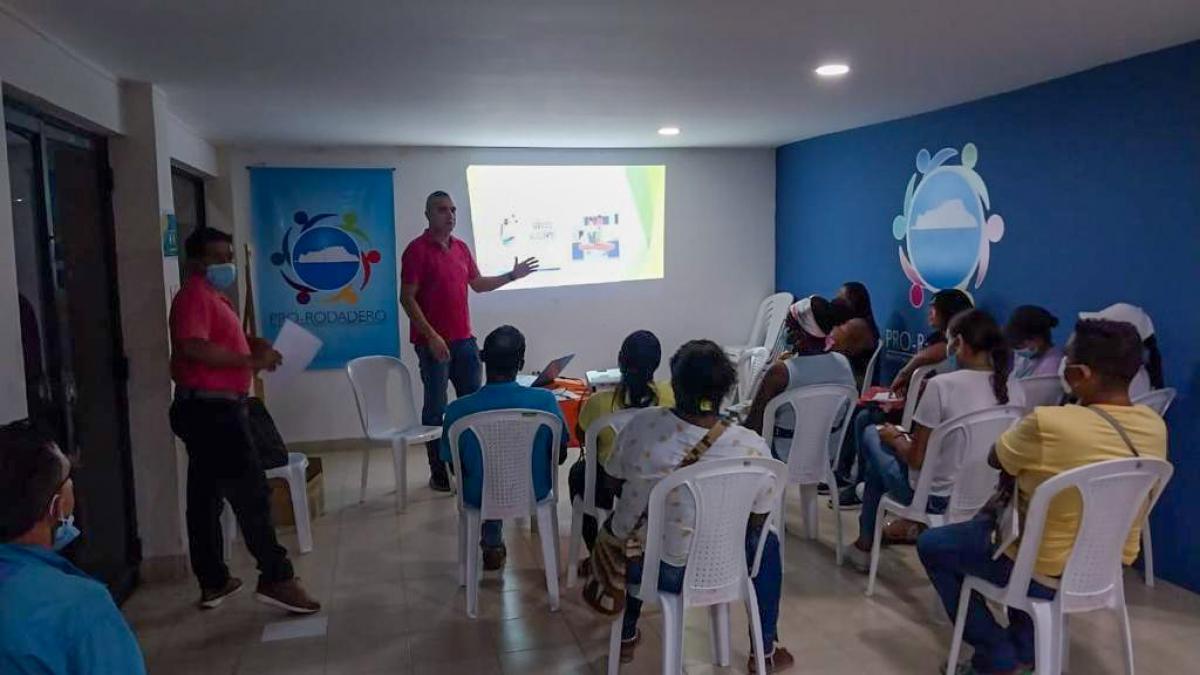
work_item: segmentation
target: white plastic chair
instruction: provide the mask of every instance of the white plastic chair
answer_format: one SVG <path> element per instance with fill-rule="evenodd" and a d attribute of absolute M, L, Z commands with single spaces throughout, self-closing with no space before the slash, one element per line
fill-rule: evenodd
<path fill-rule="evenodd" d="M 915 412 L 923 383 L 931 376 L 939 372 L 938 364 L 918 367 L 911 375 L 902 414 L 900 429 L 907 432 L 911 430 L 912 418 Z"/>
<path fill-rule="evenodd" d="M 792 293 L 778 292 L 767 297 L 760 303 L 746 343 L 742 345 L 724 347 L 727 354 L 736 364 L 743 351 L 756 347 L 765 347 L 769 350 L 774 345 L 777 338 L 782 329 L 788 308 L 793 302 Z"/>
<path fill-rule="evenodd" d="M 877 573 L 885 518 L 889 512 L 908 520 L 925 524 L 931 528 L 968 520 L 987 502 L 994 492 L 999 473 L 988 464 L 988 457 L 997 439 L 1014 423 L 1026 414 L 1022 406 L 1007 405 L 992 407 L 966 414 L 945 422 L 933 430 L 928 441 L 924 459 L 911 502 L 905 505 L 885 493 L 877 508 L 866 595 L 873 595 Z M 927 500 L 934 494 L 932 485 L 935 474 L 954 476 L 947 509 L 944 514 L 927 513 Z"/>
<path fill-rule="evenodd" d="M 771 361 L 771 351 L 766 347 L 753 347 L 741 351 L 735 363 L 737 371 L 737 382 L 736 393 L 738 402 L 751 403 L 762 378 L 764 371 Z"/>
<path fill-rule="evenodd" d="M 763 489 L 784 490 L 786 467 L 779 461 L 767 458 L 730 458 L 701 461 L 673 472 L 654 487 L 650 494 L 646 527 L 646 546 L 641 584 L 628 587 L 628 593 L 648 604 L 658 603 L 662 605 L 664 642 L 662 669 L 663 674 L 676 675 L 682 672 L 684 612 L 689 607 L 709 607 L 713 662 L 727 668 L 731 659 L 729 606 L 736 601 L 744 602 L 752 632 L 752 646 L 758 673 L 766 673 L 762 629 L 752 577 L 757 575 L 773 513 L 764 525 L 752 568 L 746 564 L 745 541 L 749 519 L 754 502 Z M 658 582 L 666 513 L 666 500 L 676 488 L 687 490 L 696 502 L 696 518 L 685 568 L 681 594 L 658 591 Z M 623 615 L 612 622 L 607 673 L 617 675 Z"/>
<path fill-rule="evenodd" d="M 1040 675 L 1058 675 L 1067 668 L 1069 643 L 1067 616 L 1106 608 L 1116 612 L 1122 632 L 1126 672 L 1134 674 L 1132 637 L 1123 586 L 1122 555 L 1131 527 L 1144 508 L 1149 513 L 1174 471 L 1168 462 L 1148 457 L 1105 461 L 1070 470 L 1048 479 L 1033 492 L 1024 519 L 1022 537 L 1007 586 L 1001 587 L 969 575 L 963 582 L 948 663 L 949 673 L 957 664 L 971 592 L 976 592 L 988 600 L 1025 612 L 1032 617 L 1035 629 L 1035 671 Z M 1079 490 L 1083 506 L 1078 532 L 1054 600 L 1040 600 L 1027 596 L 1042 538 L 1050 500 L 1069 488 Z"/>
<path fill-rule="evenodd" d="M 802 505 L 805 536 L 815 540 L 818 536 L 818 483 L 836 486 L 832 467 L 836 457 L 830 455 L 831 434 L 834 438 L 834 448 L 841 448 L 858 393 L 853 386 L 829 384 L 808 386 L 787 390 L 773 398 L 765 407 L 763 421 L 763 437 L 772 438 L 778 413 L 785 406 L 790 406 L 794 412 L 795 426 L 788 453 L 788 486 L 798 485 Z M 779 522 L 781 554 L 783 549 L 786 531 L 785 491 L 780 492 L 781 501 Z M 841 517 L 835 519 L 836 541 L 835 557 L 838 565 L 842 562 L 842 536 Z"/>
<path fill-rule="evenodd" d="M 877 345 L 866 367 L 860 389 L 860 396 L 866 396 L 867 392 L 874 384 L 875 373 L 884 347 L 884 340 L 877 340 Z"/>
<path fill-rule="evenodd" d="M 313 542 L 310 512 L 308 508 L 306 472 L 309 462 L 304 454 L 297 452 L 288 452 L 288 465 L 265 470 L 266 479 L 279 478 L 284 479 L 288 484 L 300 552 L 307 553 L 313 551 Z M 236 537 L 238 526 L 231 506 L 225 502 L 220 519 L 223 532 L 223 553 L 226 560 L 232 557 L 232 544 Z"/>
<path fill-rule="evenodd" d="M 1026 406 L 1029 411 L 1037 407 L 1044 406 L 1060 406 L 1063 400 L 1064 393 L 1059 375 L 1055 374 L 1025 377 L 1018 380 L 1025 394 Z"/>
<path fill-rule="evenodd" d="M 574 499 L 572 503 L 572 520 L 568 548 L 566 588 L 572 588 L 577 581 L 577 564 L 580 557 L 584 516 L 594 517 L 601 525 L 608 517 L 608 510 L 595 506 L 595 493 L 598 462 L 597 451 L 599 434 L 608 428 L 618 434 L 633 416 L 645 409 L 633 408 L 614 412 L 592 423 L 585 433 L 585 470 L 584 491 L 582 496 Z"/>
<path fill-rule="evenodd" d="M 1177 391 L 1173 388 L 1164 388 L 1151 391 L 1131 401 L 1135 404 L 1147 405 L 1164 418 L 1174 399 Z M 1148 587 L 1155 587 L 1155 579 L 1153 547 L 1150 522 L 1148 517 L 1142 528 L 1143 570 L 1144 580 Z"/>
<path fill-rule="evenodd" d="M 347 363 L 346 370 L 353 389 L 361 426 L 365 437 L 373 441 L 385 441 L 391 444 L 396 486 L 396 509 L 403 511 L 407 505 L 407 462 L 408 448 L 441 438 L 441 427 L 422 425 L 417 415 L 409 371 L 398 359 L 388 356 L 366 356 L 354 359 Z M 363 450 L 359 503 L 365 500 L 370 454 L 370 445 Z M 395 414 L 389 404 L 389 395 L 394 396 Z M 388 382 L 392 376 L 396 382 Z"/>
<path fill-rule="evenodd" d="M 483 521 L 531 516 L 535 513 L 542 550 L 551 611 L 558 611 L 559 605 L 558 569 L 559 550 L 557 509 L 558 491 L 557 457 L 562 433 L 562 420 L 553 414 L 540 410 L 504 409 L 470 414 L 456 421 L 449 429 L 449 440 L 457 490 L 459 550 L 459 582 L 466 587 L 468 617 L 476 618 L 481 567 L 480 540 Z M 479 443 L 482 461 L 481 505 L 477 508 L 464 503 L 463 474 L 460 450 L 461 438 L 469 430 Z M 549 464 L 551 473 L 549 495 L 537 502 L 531 468 L 537 432 L 547 426 L 551 435 Z"/>

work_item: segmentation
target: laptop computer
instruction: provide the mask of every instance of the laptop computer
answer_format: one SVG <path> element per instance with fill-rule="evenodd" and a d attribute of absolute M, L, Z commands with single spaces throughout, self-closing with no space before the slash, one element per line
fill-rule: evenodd
<path fill-rule="evenodd" d="M 573 353 L 552 360 L 538 375 L 518 375 L 517 382 L 523 386 L 536 387 L 544 387 L 552 383 L 559 376 L 575 355 Z"/>

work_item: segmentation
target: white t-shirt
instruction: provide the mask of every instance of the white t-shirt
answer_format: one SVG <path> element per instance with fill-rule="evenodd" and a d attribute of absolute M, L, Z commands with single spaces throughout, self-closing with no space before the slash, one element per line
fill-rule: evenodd
<path fill-rule="evenodd" d="M 612 515 L 612 531 L 617 537 L 625 538 L 632 532 L 641 516 L 646 511 L 650 494 L 655 485 L 675 470 L 688 452 L 708 433 L 707 429 L 687 423 L 665 408 L 650 408 L 632 417 L 618 437 L 617 446 L 604 468 L 611 476 L 626 481 Z M 667 508 L 662 555 L 663 561 L 678 567 L 686 563 L 695 521 L 695 502 L 690 492 L 681 486 L 666 499 Z M 771 457 L 767 443 L 757 434 L 741 426 L 730 426 L 701 457 L 699 462 L 716 459 L 748 457 Z M 754 513 L 769 513 L 776 504 L 777 496 L 769 480 L 757 496 L 752 509 Z"/>
<path fill-rule="evenodd" d="M 948 421 L 969 413 L 1000 405 L 993 392 L 991 371 L 962 369 L 938 375 L 928 380 L 913 416 L 913 421 L 932 430 Z M 931 485 L 931 495 L 948 496 L 952 490 L 957 464 L 958 448 L 944 445 L 939 466 L 935 468 Z M 1008 405 L 1025 406 L 1024 392 L 1017 380 L 1010 377 L 1008 381 Z M 910 469 L 909 476 L 910 485 L 915 489 L 919 472 Z M 950 439 L 950 444 L 961 443 L 961 439 Z M 923 466 L 922 471 L 930 470 L 930 466 Z"/>

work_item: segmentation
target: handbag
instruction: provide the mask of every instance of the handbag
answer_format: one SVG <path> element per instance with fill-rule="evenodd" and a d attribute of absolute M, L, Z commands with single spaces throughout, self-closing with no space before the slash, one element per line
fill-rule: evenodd
<path fill-rule="evenodd" d="M 285 443 L 262 399 L 258 397 L 249 397 L 247 401 L 249 430 L 261 469 L 265 470 L 286 465 L 288 461 L 288 451 Z"/>
<path fill-rule="evenodd" d="M 608 617 L 618 616 L 624 610 L 628 586 L 626 572 L 629 560 L 639 558 L 644 554 L 644 530 L 648 514 L 644 510 L 633 529 L 625 539 L 616 538 L 611 529 L 611 515 L 598 534 L 592 554 L 592 562 L 590 566 L 590 577 L 583 586 L 582 595 L 585 604 L 601 615 Z M 696 463 L 730 425 L 727 419 L 720 419 L 706 434 L 703 438 L 686 453 L 676 470 Z"/>

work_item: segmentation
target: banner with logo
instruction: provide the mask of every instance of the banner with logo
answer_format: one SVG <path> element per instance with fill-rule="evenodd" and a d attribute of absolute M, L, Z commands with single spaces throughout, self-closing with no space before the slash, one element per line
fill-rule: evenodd
<path fill-rule="evenodd" d="M 393 171 L 389 169 L 335 169 L 250 167 L 254 283 L 261 336 L 272 341 L 288 318 L 318 336 L 325 343 L 308 369 L 329 369 L 343 367 L 348 360 L 365 355 L 399 355 L 398 295 L 395 245 Z"/>

